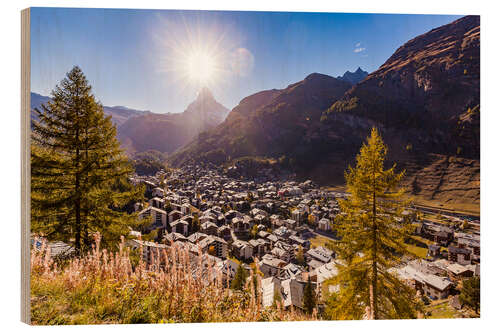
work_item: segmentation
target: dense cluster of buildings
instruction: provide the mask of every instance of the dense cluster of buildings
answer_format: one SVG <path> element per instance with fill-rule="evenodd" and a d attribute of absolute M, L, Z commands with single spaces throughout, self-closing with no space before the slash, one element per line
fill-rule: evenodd
<path fill-rule="evenodd" d="M 172 172 L 168 174 L 161 172 L 153 176 L 137 176 L 130 179 L 134 184 L 145 184 L 147 201 L 138 202 L 133 206 L 139 217 L 144 221 L 142 230 L 131 231 L 132 238 L 127 244 L 134 249 L 142 249 L 141 258 L 152 267 L 159 263 L 153 258 L 164 250 L 174 246 L 183 249 L 198 260 L 191 260 L 193 264 L 198 263 L 200 256 L 205 262 L 204 266 L 191 268 L 203 277 L 208 269 L 222 274 L 225 282 L 229 284 L 234 277 L 239 265 L 248 271 L 258 269 L 262 277 L 260 290 L 263 306 L 271 306 L 278 297 L 286 308 L 292 307 L 298 309 L 303 308 L 303 296 L 306 283 L 311 283 L 316 293 L 320 310 L 324 293 L 337 291 L 338 287 L 330 282 L 331 278 L 337 275 L 340 262 L 331 246 L 311 246 L 311 240 L 319 236 L 329 239 L 330 245 L 338 240 L 332 229 L 336 215 L 340 213 L 337 198 L 346 197 L 344 193 L 322 190 L 311 181 L 300 182 L 281 180 L 233 178 L 217 168 L 190 166 Z M 422 241 L 421 246 L 427 249 L 427 255 L 417 259 L 405 256 L 401 264 L 390 271 L 414 288 L 423 296 L 433 299 L 444 299 L 456 294 L 456 288 L 461 280 L 480 275 L 480 237 L 478 220 L 469 220 L 467 229 L 457 217 L 445 216 L 444 222 L 416 219 L 414 212 L 405 214 L 415 223 L 415 239 Z M 48 243 L 54 256 L 75 252 L 71 246 L 60 242 Z M 33 243 L 36 249 L 41 246 L 40 240 L 34 238 Z M 453 304 L 460 306 L 455 296 Z"/>
<path fill-rule="evenodd" d="M 334 251 L 321 246 L 312 248 L 310 239 L 320 233 L 334 241 L 335 237 L 331 230 L 332 223 L 339 210 L 336 199 L 344 194 L 319 189 L 312 181 L 299 182 L 291 181 L 250 180 L 234 179 L 215 168 L 187 167 L 176 171 L 168 176 L 159 173 L 154 177 L 135 177 L 131 181 L 146 185 L 147 203 L 136 203 L 135 208 L 140 218 L 150 221 L 142 232 L 156 234 L 156 242 L 134 240 L 128 243 L 137 248 L 142 244 L 144 260 L 150 260 L 154 248 L 176 244 L 188 249 L 193 254 L 202 253 L 213 258 L 213 262 L 220 262 L 219 267 L 234 273 L 240 262 L 248 271 L 253 262 L 262 274 L 262 298 L 264 306 L 270 305 L 278 295 L 286 307 L 302 308 L 302 298 L 305 285 L 309 279 L 319 295 L 322 291 L 322 283 L 336 274 Z"/>
<path fill-rule="evenodd" d="M 261 290 L 263 306 L 270 306 L 278 296 L 286 307 L 302 308 L 302 298 L 305 285 L 308 280 L 313 284 L 319 299 L 324 291 L 335 291 L 339 286 L 324 283 L 337 274 L 339 263 L 333 250 L 320 246 L 311 248 L 311 239 L 320 234 L 336 242 L 332 227 L 335 216 L 340 213 L 337 200 L 346 194 L 322 190 L 311 181 L 300 182 L 281 180 L 232 178 L 220 169 L 191 166 L 175 171 L 167 177 L 163 174 L 158 174 L 154 177 L 136 177 L 132 181 L 145 184 L 148 203 L 137 203 L 136 208 L 140 218 L 151 221 L 144 231 L 149 232 L 155 231 L 157 242 L 143 242 L 144 259 L 148 260 L 150 250 L 156 246 L 181 244 L 193 253 L 201 253 L 212 258 L 219 268 L 224 268 L 227 280 L 232 280 L 240 261 L 248 271 L 253 262 L 263 275 Z M 406 258 L 403 264 L 391 270 L 422 294 L 432 299 L 447 298 L 461 279 L 479 275 L 480 249 L 478 226 L 465 232 L 453 224 L 414 220 L 416 236 L 426 239 L 427 257 L 418 259 Z"/>

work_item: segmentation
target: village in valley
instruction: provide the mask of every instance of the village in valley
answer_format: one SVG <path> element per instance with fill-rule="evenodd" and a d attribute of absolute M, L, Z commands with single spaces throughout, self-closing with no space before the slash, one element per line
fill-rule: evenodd
<path fill-rule="evenodd" d="M 139 218 L 148 222 L 142 230 L 132 230 L 127 245 L 137 252 L 148 265 L 154 265 L 162 249 L 174 246 L 185 250 L 194 255 L 201 253 L 212 268 L 222 274 L 228 286 L 240 267 L 249 272 L 254 269 L 261 275 L 260 298 L 264 307 L 272 306 L 278 296 L 286 309 L 302 310 L 304 289 L 308 283 L 312 284 L 317 299 L 317 309 L 321 314 L 326 297 L 339 288 L 330 281 L 338 273 L 335 244 L 338 240 L 335 230 L 335 218 L 341 212 L 337 201 L 347 197 L 346 193 L 320 188 L 310 180 L 300 182 L 277 177 L 268 170 L 259 170 L 258 175 L 251 178 L 240 176 L 235 165 L 226 170 L 221 166 L 191 166 L 159 172 L 154 176 L 135 176 L 129 180 L 133 183 L 145 185 L 147 202 L 138 202 L 133 206 Z M 412 206 L 403 212 L 404 218 L 410 219 L 415 231 L 407 243 L 409 254 L 402 257 L 400 266 L 392 268 L 393 273 L 417 290 L 426 306 L 424 316 L 432 318 L 453 318 L 474 316 L 473 312 L 464 308 L 459 299 L 460 289 L 464 279 L 480 275 L 480 245 L 479 218 L 416 208 Z"/>
<path fill-rule="evenodd" d="M 23 238 L 27 263 L 23 274 L 30 274 L 26 303 L 26 321 L 37 325 L 139 323 L 156 323 L 463 318 L 480 318 L 480 16 L 388 16 L 375 25 L 362 14 L 298 13 L 305 26 L 316 29 L 310 36 L 317 46 L 315 51 L 305 44 L 290 50 L 273 41 L 288 38 L 295 19 L 277 12 L 204 12 L 210 22 L 241 22 L 242 36 L 252 41 L 247 47 L 218 37 L 225 35 L 200 24 L 198 31 L 208 34 L 193 39 L 185 19 L 198 28 L 197 13 L 189 11 L 136 12 L 128 31 L 141 31 L 161 14 L 173 27 L 157 26 L 159 36 L 166 35 L 165 40 L 139 38 L 123 46 L 121 34 L 108 37 L 119 42 L 109 54 L 131 54 L 144 44 L 147 55 L 158 46 L 161 51 L 145 68 L 141 56 L 118 63 L 115 73 L 141 73 L 141 77 L 116 77 L 122 82 L 142 82 L 143 89 L 99 85 L 102 74 L 86 63 L 103 49 L 101 33 L 109 31 L 107 25 L 95 30 L 97 44 L 90 48 L 86 38 L 80 42 L 93 53 L 59 67 L 69 70 L 59 83 L 46 80 L 40 68 L 52 68 L 53 62 L 40 65 L 30 96 L 29 124 L 24 182 L 31 196 L 23 210 L 24 226 L 32 233 Z M 95 16 L 82 15 L 76 9 L 68 23 L 87 36 L 89 27 L 108 20 L 109 11 L 95 11 Z M 365 72 L 364 52 L 373 49 L 356 35 L 358 30 L 366 31 L 367 37 L 384 36 L 385 43 Z M 57 22 L 63 15 L 52 9 L 36 9 L 31 31 L 44 36 L 38 22 Z M 326 21 L 334 29 L 345 29 L 344 19 L 364 29 L 346 30 L 346 46 L 339 47 L 336 33 L 325 33 Z M 398 37 L 385 33 L 411 19 L 414 27 Z M 172 64 L 172 69 L 162 68 L 168 87 L 156 82 L 158 63 Z M 277 65 L 296 51 L 301 65 L 285 62 L 284 72 Z M 114 14 L 130 24 L 130 11 L 118 10 Z M 42 54 L 71 53 L 37 47 Z M 263 24 L 264 31 L 249 29 L 248 22 Z M 339 50 L 349 50 L 344 56 L 331 57 Z M 386 54 L 405 41 L 390 57 Z M 268 33 L 276 38 L 260 41 Z M 71 51 L 79 56 L 81 46 Z"/>

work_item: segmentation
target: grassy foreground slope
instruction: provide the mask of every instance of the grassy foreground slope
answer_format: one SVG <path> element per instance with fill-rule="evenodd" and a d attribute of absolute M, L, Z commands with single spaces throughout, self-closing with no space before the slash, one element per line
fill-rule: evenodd
<path fill-rule="evenodd" d="M 253 283 L 248 283 L 247 292 L 235 292 L 227 288 L 220 273 L 209 268 L 214 266 L 201 255 L 193 256 L 183 249 L 172 247 L 159 253 L 154 262 L 158 263 L 159 257 L 169 262 L 165 269 L 148 267 L 140 259 L 134 264 L 133 258 L 122 242 L 119 253 L 112 253 L 99 249 L 99 240 L 93 251 L 83 258 L 72 260 L 61 266 L 54 262 L 45 248 L 39 251 L 33 250 L 31 258 L 31 314 L 32 324 L 40 325 L 87 324 L 213 322 L 312 320 L 314 318 L 297 312 L 283 310 L 280 306 L 264 309 L 259 296 L 254 296 Z M 257 288 L 260 284 L 260 277 L 257 275 Z"/>

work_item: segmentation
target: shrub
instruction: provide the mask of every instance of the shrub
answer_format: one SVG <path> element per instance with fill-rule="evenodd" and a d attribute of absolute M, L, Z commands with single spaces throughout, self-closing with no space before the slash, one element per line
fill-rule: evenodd
<path fill-rule="evenodd" d="M 58 264 L 51 259 L 50 252 L 45 243 L 40 250 L 33 249 L 31 253 L 31 315 L 32 323 L 38 325 L 80 324 L 143 323 L 203 322 L 214 322 L 304 320 L 313 320 L 312 316 L 286 311 L 281 308 L 263 308 L 259 293 L 254 293 L 254 283 L 249 283 L 250 292 L 233 291 L 229 289 L 228 282 L 224 282 L 223 273 L 215 269 L 215 264 L 212 258 L 201 253 L 193 254 L 180 246 L 174 245 L 153 254 L 149 264 L 144 263 L 141 256 L 134 255 L 135 260 L 131 259 L 129 250 L 122 239 L 118 252 L 114 253 L 100 249 L 100 236 L 96 235 L 95 246 L 84 256 L 67 260 L 64 264 Z M 260 285 L 260 276 L 256 276 L 258 289 Z"/>

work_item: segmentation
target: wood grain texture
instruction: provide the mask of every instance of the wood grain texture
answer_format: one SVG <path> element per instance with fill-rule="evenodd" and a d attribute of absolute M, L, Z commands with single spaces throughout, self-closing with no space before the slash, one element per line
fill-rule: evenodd
<path fill-rule="evenodd" d="M 28 8 L 21 11 L 21 111 L 21 321 L 30 325 L 30 76 L 30 9 Z"/>

